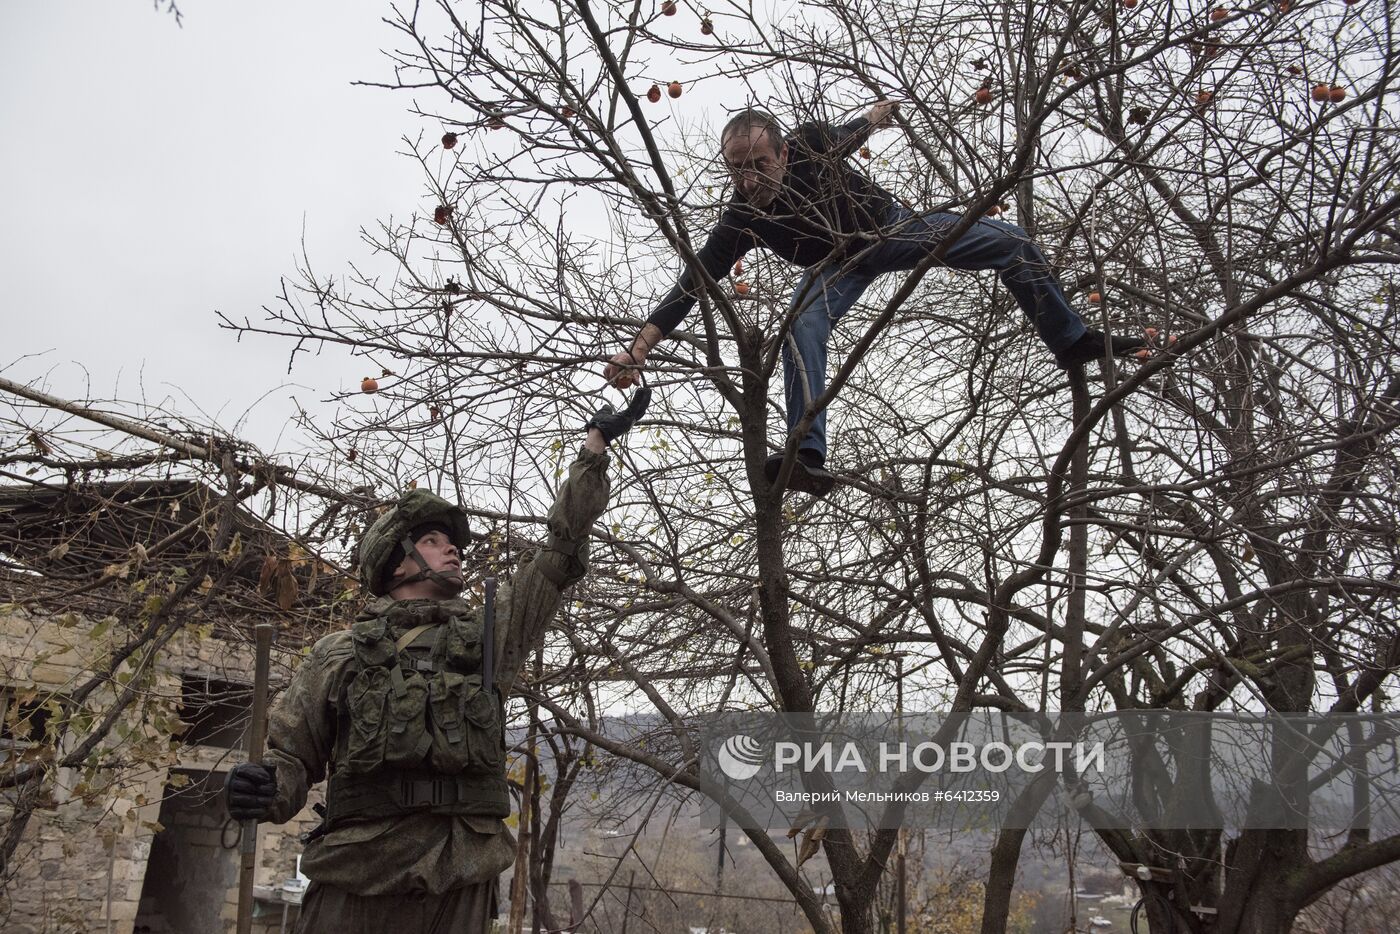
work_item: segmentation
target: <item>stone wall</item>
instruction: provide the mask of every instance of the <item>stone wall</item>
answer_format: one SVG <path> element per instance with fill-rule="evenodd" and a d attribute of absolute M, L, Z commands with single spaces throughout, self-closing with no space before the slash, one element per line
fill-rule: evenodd
<path fill-rule="evenodd" d="M 116 683 L 93 692 L 86 706 L 99 714 L 127 681 L 135 681 L 141 692 L 101 748 L 102 768 L 90 774 L 80 769 L 51 770 L 40 801 L 13 856 L 13 877 L 0 895 L 0 929 L 10 934 L 107 934 L 213 934 L 235 931 L 238 868 L 237 825 L 227 823 L 219 795 L 227 769 L 245 758 L 242 749 L 182 745 L 177 735 L 184 730 L 176 714 L 185 677 L 215 678 L 226 683 L 252 683 L 252 648 L 188 627 L 169 642 L 148 671 L 132 672 L 134 661 L 119 668 Z M 31 710 L 70 690 L 107 664 L 110 651 L 126 639 L 128 631 L 116 620 L 93 621 L 74 616 L 36 617 L 8 605 L 0 611 L 0 688 L 12 713 L 20 703 Z M 294 876 L 300 834 L 319 822 L 308 806 L 321 798 L 314 789 L 306 810 L 284 826 L 260 826 L 256 884 L 269 887 Z M 0 775 L 11 770 L 16 759 L 45 746 L 21 744 L 0 749 Z M 278 932 L 283 915 L 280 906 L 266 905 L 254 931 Z M 275 652 L 273 689 L 284 683 L 299 657 Z M 0 799 L 0 828 L 9 822 L 12 802 Z M 74 730 L 58 740 L 65 751 L 82 739 Z"/>

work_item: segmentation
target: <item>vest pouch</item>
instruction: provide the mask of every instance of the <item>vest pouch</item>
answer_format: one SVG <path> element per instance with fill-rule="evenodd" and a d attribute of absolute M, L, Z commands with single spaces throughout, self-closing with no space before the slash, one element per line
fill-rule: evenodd
<path fill-rule="evenodd" d="M 444 774 L 453 775 L 463 772 L 470 763 L 471 747 L 468 738 L 468 727 L 462 714 L 463 700 L 467 692 L 467 676 L 452 672 L 436 672 L 429 681 L 429 715 L 431 722 L 431 760 L 433 769 Z"/>
<path fill-rule="evenodd" d="M 383 732 L 385 743 L 384 764 L 411 768 L 420 766 L 425 762 L 432 745 L 427 724 L 428 682 L 419 672 L 395 667 L 387 669 L 389 676 L 386 719 Z"/>
<path fill-rule="evenodd" d="M 493 692 L 482 690 L 480 677 L 471 677 L 468 681 L 462 707 L 469 747 L 469 761 L 466 771 L 500 776 L 505 764 L 504 734 L 501 710 Z"/>
<path fill-rule="evenodd" d="M 351 628 L 352 642 L 356 656 L 361 668 L 386 667 L 397 663 L 397 651 L 385 623 L 382 619 L 357 622 Z"/>
<path fill-rule="evenodd" d="M 464 673 L 480 673 L 483 662 L 481 637 L 482 627 L 478 618 L 454 618 L 443 628 L 441 651 L 446 670 Z"/>
<path fill-rule="evenodd" d="M 385 668 L 378 667 L 360 670 L 348 686 L 346 697 L 349 726 L 345 755 L 345 768 L 349 773 L 364 774 L 379 768 L 385 760 L 386 724 L 389 718 L 390 670 Z"/>

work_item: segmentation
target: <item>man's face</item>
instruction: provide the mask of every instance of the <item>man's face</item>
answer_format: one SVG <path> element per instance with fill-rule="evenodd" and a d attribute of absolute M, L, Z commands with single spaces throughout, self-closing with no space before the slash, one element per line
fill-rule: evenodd
<path fill-rule="evenodd" d="M 788 146 L 761 126 L 738 129 L 725 138 L 722 144 L 722 156 L 733 179 L 737 191 L 745 201 L 757 208 L 766 208 L 773 203 L 781 189 L 785 175 L 788 153 Z"/>
<path fill-rule="evenodd" d="M 417 539 L 415 547 L 431 569 L 457 582 L 456 587 L 446 596 L 454 596 L 462 590 L 463 580 L 460 555 L 457 548 L 445 533 L 433 529 Z M 393 580 L 397 582 L 419 573 L 420 567 L 412 557 L 406 556 L 394 573 Z M 441 583 L 430 578 L 426 581 L 420 582 L 442 589 Z"/>

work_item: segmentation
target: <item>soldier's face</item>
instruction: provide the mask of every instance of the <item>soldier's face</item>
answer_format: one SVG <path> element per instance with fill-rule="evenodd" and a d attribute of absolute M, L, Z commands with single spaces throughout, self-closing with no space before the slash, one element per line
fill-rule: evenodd
<path fill-rule="evenodd" d="M 429 568 L 457 582 L 456 587 L 448 596 L 454 596 L 463 588 L 463 580 L 460 554 L 447 535 L 440 531 L 430 531 L 419 538 L 415 544 L 418 552 L 428 564 Z M 394 577 L 396 581 L 418 574 L 420 568 L 416 561 L 406 556 L 396 571 Z M 442 588 L 440 583 L 430 579 L 422 582 Z"/>
<path fill-rule="evenodd" d="M 765 208 L 773 203 L 781 189 L 785 176 L 788 153 L 787 145 L 763 128 L 751 127 L 737 130 L 724 139 L 722 146 L 722 155 L 739 194 L 754 207 Z"/>

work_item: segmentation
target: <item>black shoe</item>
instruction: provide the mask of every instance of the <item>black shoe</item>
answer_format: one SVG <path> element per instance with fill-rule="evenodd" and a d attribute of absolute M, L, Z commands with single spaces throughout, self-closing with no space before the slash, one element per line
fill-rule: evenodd
<path fill-rule="evenodd" d="M 1055 354 L 1057 365 L 1063 369 L 1067 369 L 1104 358 L 1104 332 L 1096 329 L 1089 329 L 1077 341 Z M 1145 339 L 1114 335 L 1110 337 L 1112 356 L 1123 357 L 1147 346 Z"/>
<path fill-rule="evenodd" d="M 834 476 L 823 468 L 824 458 L 816 451 L 809 449 L 799 449 L 798 456 L 789 480 L 788 488 L 809 494 L 820 499 L 828 494 L 834 486 L 835 480 Z M 776 483 L 783 461 L 783 454 L 775 454 L 767 458 L 764 466 L 765 474 L 770 484 Z"/>

